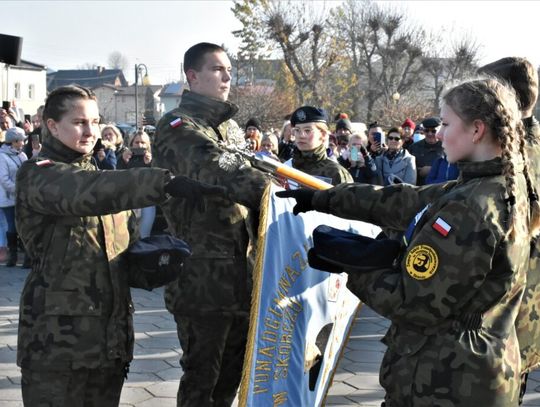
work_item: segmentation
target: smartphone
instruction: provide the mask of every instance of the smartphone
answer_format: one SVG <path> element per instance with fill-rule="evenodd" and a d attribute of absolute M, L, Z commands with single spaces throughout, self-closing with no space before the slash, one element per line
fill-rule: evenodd
<path fill-rule="evenodd" d="M 358 154 L 358 148 L 356 146 L 352 146 L 350 152 L 350 160 L 353 161 L 359 161 Z"/>
<path fill-rule="evenodd" d="M 6 110 L 7 110 L 11 108 L 11 103 L 8 101 L 3 101 L 2 104 L 2 108 Z"/>
<path fill-rule="evenodd" d="M 133 156 L 144 156 L 144 155 L 147 151 L 147 149 L 143 148 L 130 148 L 131 153 L 132 151 Z"/>
<path fill-rule="evenodd" d="M 25 123 L 27 121 L 31 123 L 31 115 L 27 114 L 24 115 L 24 119 Z"/>
<path fill-rule="evenodd" d="M 383 144 L 385 143 L 385 139 L 384 135 L 380 132 L 374 132 L 373 135 L 374 141 L 382 145 Z"/>

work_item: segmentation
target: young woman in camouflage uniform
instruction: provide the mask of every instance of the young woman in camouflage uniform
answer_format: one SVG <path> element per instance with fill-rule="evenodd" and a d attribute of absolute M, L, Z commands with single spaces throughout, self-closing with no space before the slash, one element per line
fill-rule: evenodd
<path fill-rule="evenodd" d="M 285 163 L 297 169 L 322 179 L 334 185 L 337 185 L 344 182 L 353 182 L 352 176 L 346 169 L 336 162 L 328 158 L 326 150 L 329 133 L 326 114 L 324 110 L 309 106 L 304 106 L 297 109 L 291 116 L 292 133 L 295 138 L 295 146 L 292 158 Z"/>
<path fill-rule="evenodd" d="M 187 198 L 201 193 L 195 183 L 180 177 L 172 178 L 167 170 L 143 168 L 126 171 L 96 171 L 92 163 L 92 154 L 99 130 L 99 114 L 96 98 L 92 92 L 82 87 L 69 86 L 56 89 L 48 96 L 43 115 L 43 148 L 38 158 L 25 162 L 18 171 L 16 187 L 16 220 L 20 236 L 35 262 L 21 294 L 17 363 L 22 369 L 22 393 L 25 406 L 117 406 L 126 372 L 133 355 L 133 307 L 129 287 L 154 288 L 144 271 L 127 262 L 123 253 L 138 237 L 134 217 L 128 209 L 158 204 L 166 199 L 167 194 Z M 177 275 L 181 265 L 171 264 L 166 274 Z"/>
<path fill-rule="evenodd" d="M 386 392 L 385 407 L 470 406 L 506 407 L 517 405 L 520 380 L 520 356 L 514 323 L 524 289 L 531 233 L 538 229 L 538 217 L 530 215 L 530 207 L 539 203 L 528 201 L 531 185 L 527 167 L 522 158 L 526 156 L 520 114 L 513 92 L 494 79 L 469 81 L 445 93 L 441 113 L 443 143 L 449 162 L 457 162 L 461 172 L 460 179 L 448 183 L 421 187 L 398 185 L 383 188 L 359 184 L 339 186 L 326 191 L 285 191 L 280 195 L 296 197 L 295 213 L 314 209 L 344 217 L 358 219 L 405 231 L 405 241 L 401 253 L 391 266 L 368 272 L 349 271 L 348 287 L 365 303 L 393 322 L 383 341 L 388 347 L 381 366 L 380 381 Z"/>

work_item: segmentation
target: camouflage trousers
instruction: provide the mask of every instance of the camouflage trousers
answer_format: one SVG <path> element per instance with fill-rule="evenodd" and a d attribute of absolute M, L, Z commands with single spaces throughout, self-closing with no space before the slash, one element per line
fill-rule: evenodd
<path fill-rule="evenodd" d="M 30 407 L 117 407 L 119 403 L 120 396 L 125 376 L 125 367 L 116 368 L 88 369 L 65 370 L 59 371 L 22 369 L 22 376 L 21 385 L 24 407 Z"/>
<path fill-rule="evenodd" d="M 178 335 L 183 352 L 180 362 L 184 372 L 180 382 L 177 400 L 177 407 L 229 407 L 234 401 L 241 377 L 249 320 L 247 316 L 230 316 L 205 314 L 200 316 L 174 315 L 177 325 Z"/>

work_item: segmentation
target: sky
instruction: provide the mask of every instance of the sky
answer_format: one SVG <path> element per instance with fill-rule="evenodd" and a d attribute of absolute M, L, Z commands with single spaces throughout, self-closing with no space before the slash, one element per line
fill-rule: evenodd
<path fill-rule="evenodd" d="M 223 44 L 233 52 L 238 49 L 239 41 L 231 32 L 242 27 L 231 11 L 232 1 L 78 1 L 46 1 L 5 0 L 1 2 L 4 11 L 0 33 L 23 37 L 22 59 L 45 65 L 50 69 L 75 69 L 83 64 L 90 63 L 106 66 L 109 54 L 117 50 L 127 57 L 129 64 L 124 74 L 129 82 L 134 81 L 134 64 L 145 63 L 152 84 L 161 84 L 179 79 L 183 54 L 193 44 L 204 41 Z M 443 30 L 445 38 L 451 40 L 467 35 L 476 40 L 480 48 L 480 65 L 507 56 L 520 56 L 528 58 L 536 66 L 540 65 L 540 29 L 537 22 L 540 11 L 540 1 L 381 1 L 380 3 L 403 9 L 413 22 L 417 22 L 428 30 Z M 333 7 L 341 1 L 315 1 L 317 7 Z"/>

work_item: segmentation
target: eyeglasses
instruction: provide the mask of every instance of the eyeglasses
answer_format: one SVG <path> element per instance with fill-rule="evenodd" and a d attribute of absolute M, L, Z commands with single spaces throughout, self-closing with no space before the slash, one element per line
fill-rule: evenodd
<path fill-rule="evenodd" d="M 297 128 L 293 128 L 291 131 L 294 136 L 297 137 L 301 136 L 302 134 L 306 136 L 306 137 L 310 137 L 314 135 L 315 131 L 315 128 L 308 127 L 303 129 Z"/>
<path fill-rule="evenodd" d="M 436 134 L 437 132 L 437 128 L 424 128 L 424 133 L 432 133 Z"/>
<path fill-rule="evenodd" d="M 401 137 L 396 137 L 388 136 L 388 138 L 387 136 L 388 140 L 393 141 L 400 141 L 401 139 Z"/>

